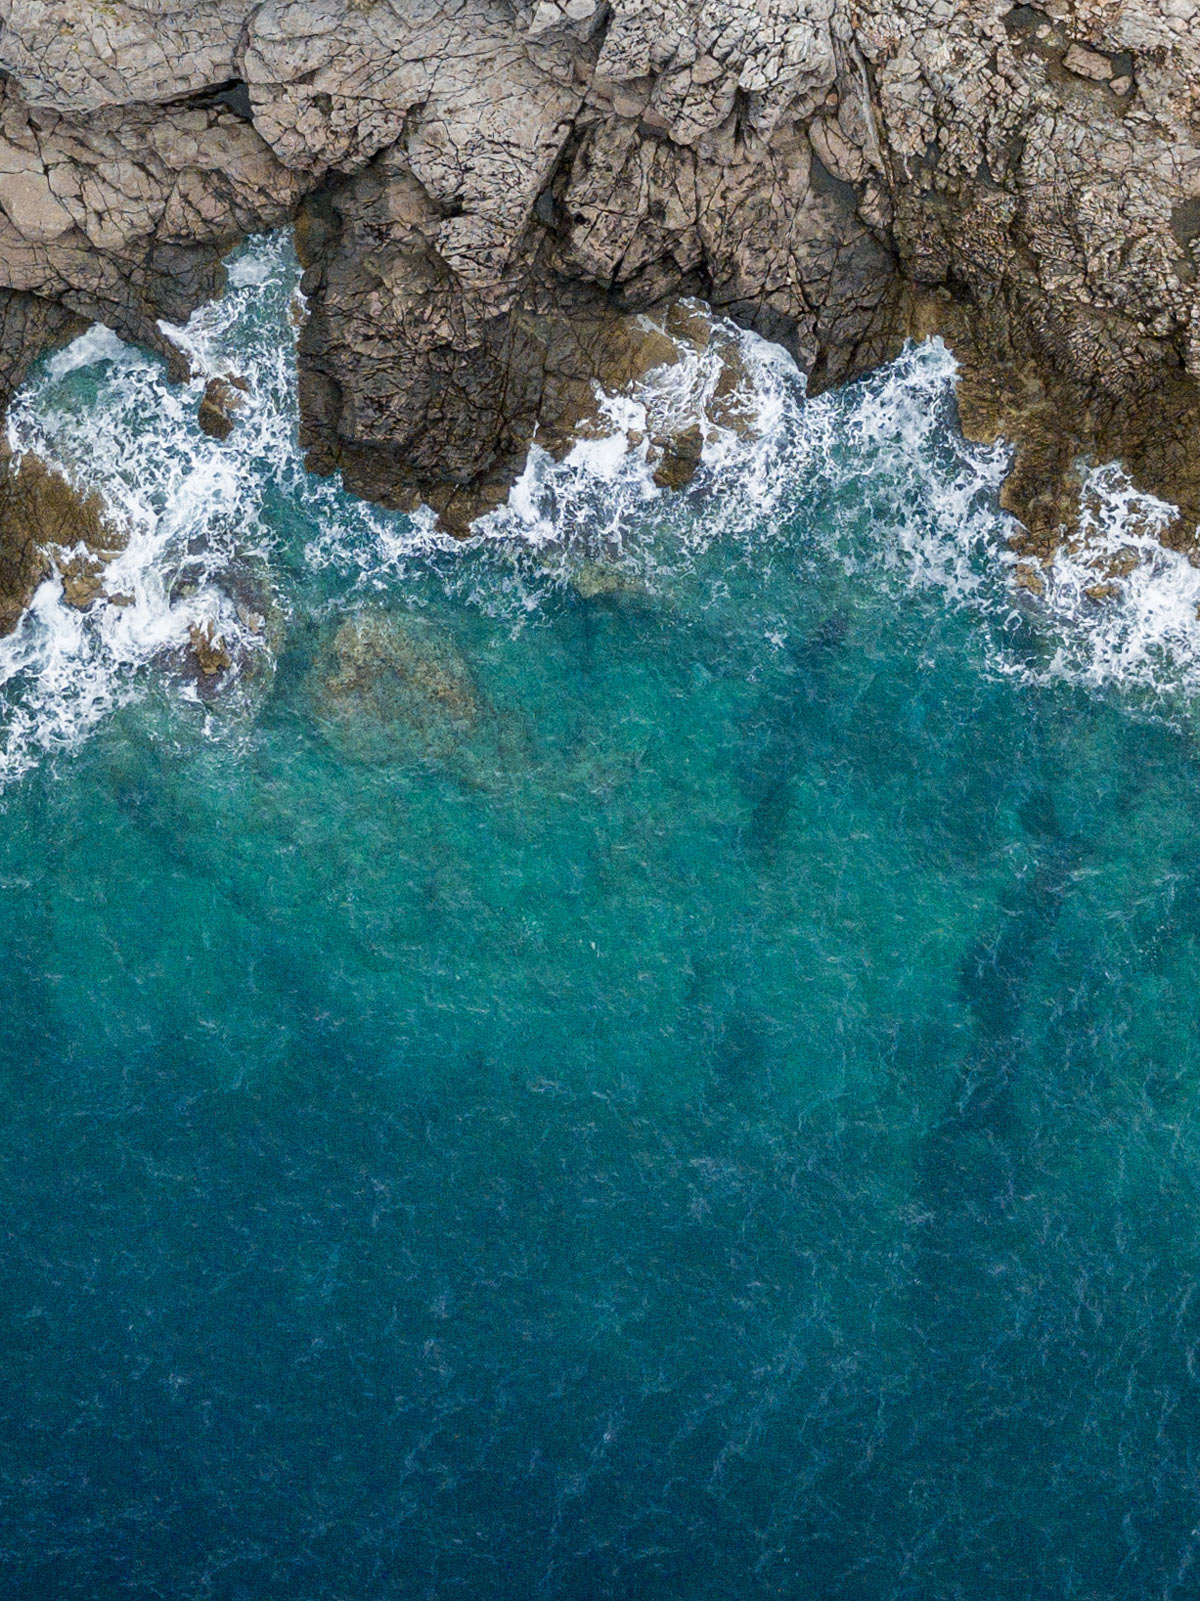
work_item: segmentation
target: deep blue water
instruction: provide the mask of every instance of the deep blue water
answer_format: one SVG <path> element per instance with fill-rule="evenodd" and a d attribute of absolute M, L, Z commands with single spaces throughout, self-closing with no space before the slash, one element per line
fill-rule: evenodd
<path fill-rule="evenodd" d="M 1200 1044 L 1200 770 L 1186 664 L 1159 649 L 1160 694 L 1139 674 L 1076 670 L 1077 641 L 1007 589 L 991 466 L 956 439 L 943 358 L 920 354 L 856 391 L 788 413 L 775 448 L 743 445 L 684 497 L 642 499 L 618 473 L 546 471 L 522 527 L 553 517 L 585 539 L 619 503 L 622 588 L 586 597 L 507 523 L 496 540 L 453 549 L 304 481 L 272 431 L 291 401 L 268 397 L 223 458 L 148 358 L 109 355 L 37 380 L 22 421 L 82 475 L 146 500 L 148 593 L 85 628 L 44 595 L 5 685 L 11 776 L 0 817 L 4 1025 L 0 1040 L 0 1550 L 4 1596 L 360 1601 L 388 1598 L 1088 1598 L 1193 1597 L 1200 1589 Z M 238 685 L 208 705 L 144 639 L 237 592 L 267 616 Z M 268 282 L 247 277 L 219 329 L 242 353 L 280 348 L 286 270 L 276 246 Z M 146 454 L 103 455 L 104 420 L 142 436 Z"/>

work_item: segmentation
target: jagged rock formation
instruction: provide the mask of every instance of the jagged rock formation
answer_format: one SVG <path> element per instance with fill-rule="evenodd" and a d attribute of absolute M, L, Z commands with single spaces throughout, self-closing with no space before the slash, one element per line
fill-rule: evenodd
<path fill-rule="evenodd" d="M 1123 455 L 1148 484 L 1180 501 L 1191 529 L 1200 517 L 1197 384 L 1200 376 L 1200 11 L 1198 0 L 1044 0 L 1044 10 L 983 0 L 380 0 L 110 0 L 12 0 L 0 4 L 0 289 L 8 289 L 0 386 L 17 381 L 31 350 L 83 316 L 164 350 L 158 317 L 178 318 L 220 283 L 219 255 L 240 233 L 277 224 L 298 205 L 310 316 L 300 339 L 305 442 L 317 470 L 341 469 L 350 487 L 395 505 L 422 495 L 458 524 L 512 479 L 535 429 L 552 439 L 569 425 L 589 381 L 630 365 L 628 314 L 692 292 L 791 347 L 818 387 L 859 373 L 890 351 L 905 328 L 942 328 L 968 358 L 962 396 L 967 427 L 1025 441 L 1008 497 L 1042 541 L 1068 516 L 1078 454 Z"/>
<path fill-rule="evenodd" d="M 409 483 L 436 503 L 443 483 L 503 483 L 520 464 L 534 423 L 553 433 L 564 411 L 564 379 L 605 377 L 614 317 L 693 292 L 792 346 L 807 366 L 827 366 L 831 377 L 863 369 L 887 349 L 895 263 L 881 231 L 858 214 L 858 192 L 823 166 L 804 130 L 839 74 L 827 19 L 792 22 L 768 51 L 757 12 L 727 41 L 729 6 L 690 9 L 665 28 L 662 8 L 614 10 L 594 4 L 502 10 L 489 0 L 466 0 L 437 28 L 411 6 L 403 39 L 387 7 L 363 10 L 337 36 L 349 56 L 354 97 L 330 97 L 331 74 L 308 79 L 310 56 L 296 62 L 281 38 L 295 6 L 269 5 L 273 39 L 247 52 L 246 71 L 257 122 L 287 160 L 301 147 L 366 164 L 351 178 L 325 186 L 300 234 L 313 315 L 301 338 L 307 436 L 315 466 L 341 465 L 350 485 L 387 499 Z M 864 208 L 883 195 L 879 177 L 862 185 Z M 723 48 L 725 63 L 706 53 L 705 42 Z"/>
<path fill-rule="evenodd" d="M 1015 438 L 1019 450 L 1004 498 L 1030 528 L 1030 548 L 1045 551 L 1078 502 L 1077 456 L 1125 460 L 1141 481 L 1182 506 L 1176 537 L 1193 543 L 1200 514 L 1200 286 L 1200 9 L 1195 0 L 1087 0 L 1031 6 L 905 2 L 863 18 L 857 33 L 872 69 L 894 209 L 893 237 L 908 283 L 941 291 L 915 307 L 916 329 L 941 328 L 966 362 L 959 403 L 969 433 Z"/>
<path fill-rule="evenodd" d="M 211 99 L 167 106 L 107 107 L 75 115 L 26 104 L 10 81 L 0 97 L 0 270 L 5 288 L 33 295 L 89 320 L 102 320 L 126 337 L 168 353 L 173 349 L 156 324 L 159 318 L 179 320 L 222 286 L 221 254 L 247 232 L 282 224 L 304 191 L 303 181 L 280 163 L 244 120 Z"/>

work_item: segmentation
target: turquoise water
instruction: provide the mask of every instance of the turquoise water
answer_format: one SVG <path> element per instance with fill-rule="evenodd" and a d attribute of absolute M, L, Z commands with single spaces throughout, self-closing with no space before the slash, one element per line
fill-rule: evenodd
<path fill-rule="evenodd" d="M 304 479 L 295 461 L 285 311 L 295 271 L 281 241 L 244 256 L 229 299 L 188 330 L 210 366 L 234 351 L 256 391 L 228 447 L 205 440 L 193 423 L 198 389 L 170 391 L 157 363 L 95 336 L 42 369 L 13 423 L 122 508 L 136 535 L 118 576 L 134 603 L 69 615 L 50 586 L 4 658 L 0 1218 L 0 1555 L 11 1597 L 1096 1598 L 1195 1595 L 1198 1577 L 1200 1137 L 1198 778 L 1185 572 L 1165 558 L 1104 617 L 1014 599 L 993 495 L 1002 460 L 968 450 L 954 432 L 948 358 L 925 348 L 860 388 L 807 405 L 783 357 L 746 339 L 761 427 L 750 441 L 715 434 L 693 492 L 653 497 L 637 452 L 592 445 L 560 469 L 538 463 L 488 535 L 463 548 Z M 236 647 L 237 680 L 213 697 L 180 669 L 188 627 L 207 615 Z"/>

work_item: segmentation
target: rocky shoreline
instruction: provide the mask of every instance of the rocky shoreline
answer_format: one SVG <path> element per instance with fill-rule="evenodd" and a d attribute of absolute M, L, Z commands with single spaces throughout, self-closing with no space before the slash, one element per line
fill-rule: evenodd
<path fill-rule="evenodd" d="M 1181 507 L 1171 539 L 1191 550 L 1200 514 L 1200 11 L 1198 0 L 1048 0 L 1045 8 L 944 0 L 369 0 L 136 0 L 9 0 L 0 13 L 0 405 L 41 351 L 96 319 L 187 368 L 158 321 L 180 321 L 223 284 L 222 255 L 244 235 L 295 221 L 308 311 L 299 338 L 303 442 L 314 471 L 340 471 L 349 489 L 393 507 L 428 501 L 457 532 L 507 491 L 535 434 L 553 447 L 586 411 L 593 383 L 622 384 L 650 359 L 635 316 L 693 295 L 791 349 L 816 390 L 855 377 L 892 354 L 906 335 L 941 332 L 961 359 L 960 406 L 967 433 L 1016 445 L 1004 501 L 1025 524 L 1028 555 L 1045 556 L 1074 520 L 1082 462 L 1122 459 L 1139 483 Z"/>

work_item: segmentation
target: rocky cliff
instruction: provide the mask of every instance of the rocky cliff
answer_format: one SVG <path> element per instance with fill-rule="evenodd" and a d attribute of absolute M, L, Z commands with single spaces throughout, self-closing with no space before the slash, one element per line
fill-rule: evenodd
<path fill-rule="evenodd" d="M 1046 0 L 1045 9 L 973 0 L 109 0 L 4 0 L 0 5 L 0 400 L 43 345 L 90 318 L 172 355 L 157 319 L 177 319 L 220 286 L 220 256 L 237 237 L 296 216 L 309 312 L 300 337 L 303 425 L 311 465 L 390 505 L 427 498 L 457 527 L 512 480 L 534 432 L 553 443 L 577 415 L 590 380 L 630 369 L 630 314 L 692 293 L 790 347 L 818 387 L 853 376 L 891 352 L 906 331 L 942 330 L 963 356 L 962 408 L 968 431 L 1014 437 L 1020 448 L 1008 495 L 1037 545 L 1069 517 L 1079 456 L 1123 457 L 1143 482 L 1181 503 L 1181 538 L 1200 521 L 1200 3 L 1196 0 Z"/>

